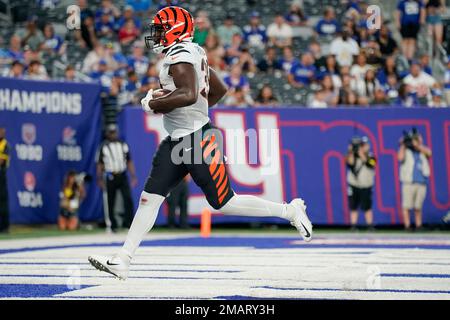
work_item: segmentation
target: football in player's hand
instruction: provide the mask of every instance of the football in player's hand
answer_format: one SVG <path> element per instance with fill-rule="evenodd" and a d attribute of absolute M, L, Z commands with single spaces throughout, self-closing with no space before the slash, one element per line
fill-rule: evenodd
<path fill-rule="evenodd" d="M 154 91 L 153 92 L 153 99 L 159 98 L 168 94 L 172 92 L 171 91 L 167 89 L 158 89 Z"/>

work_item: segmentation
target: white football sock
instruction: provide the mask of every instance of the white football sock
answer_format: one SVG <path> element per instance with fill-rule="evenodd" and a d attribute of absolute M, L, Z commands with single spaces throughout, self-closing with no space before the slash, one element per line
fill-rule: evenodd
<path fill-rule="evenodd" d="M 228 215 L 233 215 L 257 217 L 277 217 L 282 218 L 290 221 L 295 213 L 295 210 L 288 204 L 284 203 L 282 204 L 262 199 L 255 196 L 249 195 L 239 195 L 235 194 L 219 211 Z"/>
<path fill-rule="evenodd" d="M 156 220 L 159 209 L 165 198 L 160 195 L 147 193 L 144 190 L 141 194 L 139 205 L 130 228 L 125 242 L 118 255 L 124 260 L 128 262 L 130 261 L 145 235 L 151 230 Z"/>

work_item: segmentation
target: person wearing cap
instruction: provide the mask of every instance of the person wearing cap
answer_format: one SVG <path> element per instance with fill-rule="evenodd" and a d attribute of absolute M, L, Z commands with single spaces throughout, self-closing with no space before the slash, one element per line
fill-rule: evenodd
<path fill-rule="evenodd" d="M 6 139 L 6 132 L 5 128 L 0 127 L 0 233 L 4 233 L 8 232 L 9 228 L 9 217 L 7 180 L 6 173 L 7 169 L 9 165 L 10 157 L 9 145 Z"/>
<path fill-rule="evenodd" d="M 236 25 L 234 23 L 233 18 L 231 15 L 227 15 L 222 25 L 220 25 L 217 29 L 217 33 L 222 42 L 224 46 L 230 46 L 232 42 L 232 39 L 235 34 L 239 34 L 242 35 L 241 29 Z"/>
<path fill-rule="evenodd" d="M 403 80 L 404 84 L 408 85 L 410 92 L 416 94 L 417 98 L 422 105 L 427 105 L 427 103 L 431 101 L 431 88 L 438 88 L 438 83 L 433 77 L 422 70 L 421 66 L 419 61 L 413 60 L 410 67 L 410 72 Z"/>
<path fill-rule="evenodd" d="M 369 230 L 373 229 L 372 196 L 375 175 L 376 159 L 370 151 L 370 144 L 368 138 L 364 136 L 365 137 L 354 137 L 348 147 L 347 157 L 346 155 L 347 173 L 348 195 L 350 214 L 350 222 L 352 229 L 356 229 L 358 222 L 358 210 L 360 209 L 364 212 L 366 224 Z"/>
<path fill-rule="evenodd" d="M 429 161 L 432 155 L 431 149 L 424 145 L 422 135 L 418 132 L 416 128 L 412 128 L 409 132 L 404 132 L 403 136 L 400 140 L 400 146 L 398 150 L 397 157 L 400 163 L 399 176 L 402 187 L 401 191 L 402 197 L 402 204 L 403 220 L 404 226 L 407 231 L 411 230 L 410 214 L 410 210 L 414 210 L 415 218 L 415 227 L 420 230 L 422 227 L 422 211 L 423 205 L 426 195 L 428 181 L 431 173 Z"/>
<path fill-rule="evenodd" d="M 268 40 L 266 32 L 266 27 L 261 24 L 259 12 L 253 11 L 250 16 L 250 23 L 243 28 L 243 37 L 245 42 L 249 47 L 264 48 L 264 47 Z"/>
<path fill-rule="evenodd" d="M 106 138 L 99 147 L 96 154 L 97 172 L 97 180 L 99 187 L 104 191 L 104 204 L 105 222 L 107 230 L 115 232 L 121 227 L 129 228 L 133 218 L 133 203 L 131 195 L 130 183 L 128 180 L 128 173 L 129 173 L 132 187 L 136 186 L 137 182 L 134 164 L 131 158 L 129 147 L 127 143 L 119 139 L 117 125 L 111 123 L 106 130 Z M 116 196 L 117 192 L 121 192 L 124 206 L 124 217 L 122 225 L 116 216 L 115 211 Z"/>

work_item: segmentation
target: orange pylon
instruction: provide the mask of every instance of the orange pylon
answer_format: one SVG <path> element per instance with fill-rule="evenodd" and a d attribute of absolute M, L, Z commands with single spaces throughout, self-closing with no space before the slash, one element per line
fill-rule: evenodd
<path fill-rule="evenodd" d="M 211 211 L 207 208 L 202 209 L 201 218 L 200 231 L 201 237 L 206 238 L 210 237 L 211 233 Z"/>

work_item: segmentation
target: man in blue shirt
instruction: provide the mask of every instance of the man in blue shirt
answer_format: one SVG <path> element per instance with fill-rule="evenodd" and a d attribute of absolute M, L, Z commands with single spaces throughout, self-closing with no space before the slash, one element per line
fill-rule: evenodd
<path fill-rule="evenodd" d="M 260 15 L 258 11 L 253 11 L 250 16 L 250 24 L 243 27 L 243 32 L 244 40 L 250 47 L 263 48 L 267 42 L 268 39 L 266 33 L 266 27 L 260 23 Z"/>
<path fill-rule="evenodd" d="M 288 80 L 290 84 L 294 87 L 298 88 L 306 86 L 311 84 L 311 83 L 315 78 L 316 69 L 314 65 L 314 60 L 312 54 L 309 52 L 305 52 L 301 58 L 301 62 L 293 65 L 290 72 L 288 76 Z"/>
<path fill-rule="evenodd" d="M 402 204 L 404 225 L 406 230 L 410 230 L 411 226 L 409 212 L 410 210 L 414 209 L 415 217 L 415 225 L 416 229 L 422 229 L 422 209 L 425 198 L 428 179 L 430 175 L 430 168 L 429 159 L 432 154 L 431 150 L 423 144 L 423 138 L 414 127 L 411 131 L 405 133 L 401 141 L 398 153 L 398 159 L 400 162 L 400 180 L 402 184 Z"/>
<path fill-rule="evenodd" d="M 417 36 L 420 30 L 421 25 L 424 25 L 425 23 L 426 14 L 423 2 L 422 0 L 400 0 L 398 3 L 396 12 L 395 17 L 397 28 L 399 29 L 402 36 L 402 47 L 403 53 L 408 60 L 413 59 L 415 54 Z"/>
<path fill-rule="evenodd" d="M 319 36 L 333 36 L 340 31 L 340 27 L 338 22 L 336 19 L 335 12 L 333 8 L 331 7 L 326 7 L 325 11 L 324 12 L 324 17 L 319 20 L 315 28 L 315 30 Z"/>

